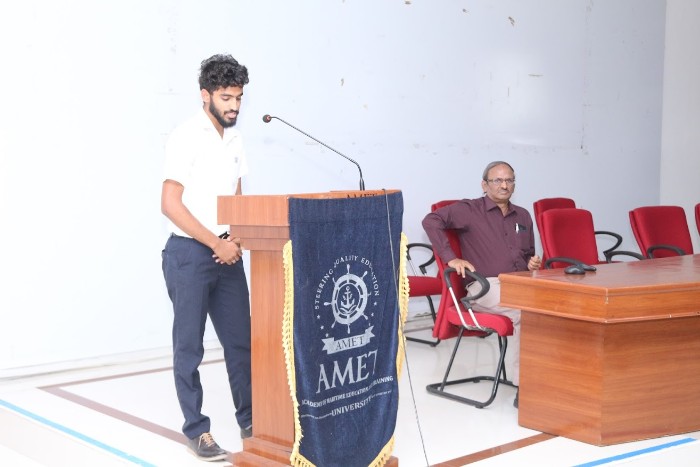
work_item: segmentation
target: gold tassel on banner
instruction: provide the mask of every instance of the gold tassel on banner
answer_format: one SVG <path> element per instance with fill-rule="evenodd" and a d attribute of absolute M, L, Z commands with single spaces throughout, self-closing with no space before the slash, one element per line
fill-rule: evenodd
<path fill-rule="evenodd" d="M 398 300 L 399 306 L 398 345 L 396 366 L 397 368 L 397 380 L 401 374 L 405 351 L 405 342 L 403 333 L 403 329 L 406 321 L 408 312 L 409 292 L 410 291 L 407 270 L 407 249 L 408 239 L 404 232 L 401 233 L 400 248 L 399 273 L 399 283 Z"/>
<path fill-rule="evenodd" d="M 293 412 L 295 436 L 295 440 L 290 458 L 290 465 L 297 467 L 316 467 L 299 452 L 300 441 L 303 436 L 299 416 L 299 405 L 296 395 L 296 383 L 294 357 L 294 340 L 293 333 L 294 311 L 294 292 L 292 246 L 291 239 L 283 246 L 283 257 L 285 289 L 284 308 L 282 330 L 282 339 L 284 350 L 287 376 L 293 407 Z"/>

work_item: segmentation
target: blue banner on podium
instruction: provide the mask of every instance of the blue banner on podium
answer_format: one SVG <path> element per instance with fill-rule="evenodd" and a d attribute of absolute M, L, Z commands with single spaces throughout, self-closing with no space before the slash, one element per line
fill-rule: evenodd
<path fill-rule="evenodd" d="M 289 203 L 290 240 L 285 247 L 285 305 L 283 337 L 290 390 L 294 405 L 295 435 L 291 464 L 297 466 L 334 466 L 343 467 L 383 465 L 391 455 L 398 405 L 398 383 L 403 353 L 401 326 L 406 314 L 408 292 L 405 268 L 405 238 L 402 233 L 403 200 L 400 192 L 382 196 L 324 199 L 290 198 Z"/>

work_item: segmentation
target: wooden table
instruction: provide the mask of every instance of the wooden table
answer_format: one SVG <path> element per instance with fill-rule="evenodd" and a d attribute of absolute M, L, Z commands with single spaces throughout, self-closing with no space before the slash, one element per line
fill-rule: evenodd
<path fill-rule="evenodd" d="M 600 265 L 597 271 L 582 276 L 564 274 L 562 269 L 501 274 L 501 305 L 522 309 L 519 411 L 519 425 L 596 445 L 605 445 L 700 430 L 700 255 Z"/>

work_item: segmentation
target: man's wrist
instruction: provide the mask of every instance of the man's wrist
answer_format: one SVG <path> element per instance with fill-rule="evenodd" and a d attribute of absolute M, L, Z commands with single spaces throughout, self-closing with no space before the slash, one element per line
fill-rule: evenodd
<path fill-rule="evenodd" d="M 211 234 L 211 236 L 210 240 L 206 243 L 205 244 L 213 251 L 215 251 L 220 244 L 221 242 L 226 241 L 213 234 Z"/>

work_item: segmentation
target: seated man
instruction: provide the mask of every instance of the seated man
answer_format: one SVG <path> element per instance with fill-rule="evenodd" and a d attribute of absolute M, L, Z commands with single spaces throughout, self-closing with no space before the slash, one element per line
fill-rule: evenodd
<path fill-rule="evenodd" d="M 477 199 L 465 199 L 439 209 L 427 215 L 422 224 L 439 257 L 464 278 L 466 269 L 479 273 L 487 278 L 491 285 L 489 293 L 474 303 L 475 310 L 506 315 L 513 321 L 514 329 L 506 359 L 506 370 L 515 385 L 519 385 L 520 310 L 500 307 L 500 284 L 497 276 L 501 273 L 540 269 L 541 258 L 535 255 L 533 224 L 528 210 L 510 203 L 510 199 L 515 189 L 515 176 L 513 168 L 507 162 L 497 161 L 489 163 L 483 173 L 481 184 L 485 196 Z M 457 230 L 463 258 L 458 258 L 451 248 L 444 230 Z M 469 286 L 469 294 L 478 294 L 479 284 L 475 282 Z M 513 406 L 518 407 L 517 394 Z"/>

